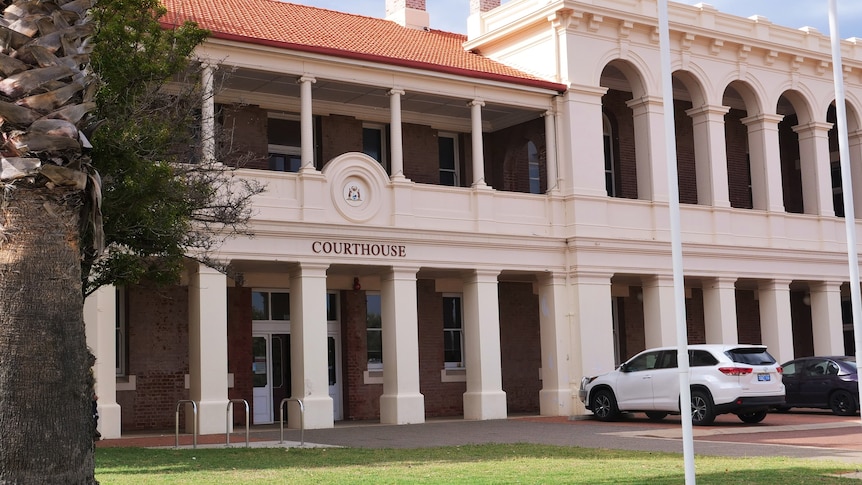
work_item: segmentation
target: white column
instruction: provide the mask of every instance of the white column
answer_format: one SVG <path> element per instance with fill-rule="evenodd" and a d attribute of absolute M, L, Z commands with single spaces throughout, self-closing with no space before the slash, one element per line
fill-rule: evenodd
<path fill-rule="evenodd" d="M 703 280 L 703 297 L 706 343 L 713 344 L 734 344 L 738 343 L 735 278 L 720 277 Z"/>
<path fill-rule="evenodd" d="M 831 167 L 828 134 L 833 125 L 832 123 L 818 122 L 813 122 L 793 127 L 793 131 L 798 134 L 804 210 L 806 214 L 829 216 L 835 216 L 831 180 Z"/>
<path fill-rule="evenodd" d="M 401 106 L 401 97 L 406 93 L 402 90 L 398 89 L 392 89 L 387 93 L 390 97 L 390 115 L 391 119 L 390 126 L 390 145 L 391 179 L 404 179 L 403 168 L 403 148 Z"/>
<path fill-rule="evenodd" d="M 569 90 L 562 96 L 558 106 L 559 117 L 557 129 L 560 134 L 557 140 L 559 154 L 559 170 L 560 190 L 564 195 L 575 194 L 602 197 L 607 196 L 605 178 L 602 106 L 602 96 L 607 92 L 607 88 L 588 86 L 570 86 Z"/>
<path fill-rule="evenodd" d="M 778 362 L 785 362 L 794 359 L 791 306 L 790 302 L 790 280 L 772 280 L 761 282 L 758 289 L 760 312 L 761 335 L 763 344 L 767 346 L 769 352 L 775 357 Z"/>
<path fill-rule="evenodd" d="M 226 433 L 226 408 L 228 401 L 227 314 L 227 281 L 225 275 L 200 263 L 190 275 L 189 288 L 189 370 L 190 398 L 197 403 L 199 423 L 198 430 L 200 434 Z M 192 431 L 193 420 L 186 418 L 186 431 Z M 185 416 L 193 416 L 189 411 Z"/>
<path fill-rule="evenodd" d="M 466 278 L 464 286 L 464 329 L 465 363 L 467 378 L 467 389 L 464 395 L 464 418 L 476 420 L 502 419 L 507 417 L 506 395 L 502 388 L 500 331 L 497 271 L 476 270 Z"/>
<path fill-rule="evenodd" d="M 645 342 L 646 348 L 673 345 L 677 344 L 674 288 L 672 276 L 657 275 L 643 279 L 643 302 Z"/>
<path fill-rule="evenodd" d="M 578 272 L 570 275 L 569 282 L 570 299 L 573 307 L 570 311 L 573 320 L 570 350 L 571 365 L 570 372 L 571 380 L 570 384 L 575 390 L 579 385 L 582 376 L 593 376 L 610 371 L 615 367 L 614 354 L 615 345 L 614 341 L 611 284 L 611 274 Z M 583 415 L 587 412 L 577 396 L 573 395 L 573 415 Z"/>
<path fill-rule="evenodd" d="M 841 282 L 835 281 L 824 281 L 810 284 L 810 299 L 812 318 L 812 330 L 815 355 L 845 355 L 841 301 Z"/>
<path fill-rule="evenodd" d="M 853 188 L 854 214 L 858 220 L 862 215 L 862 130 L 858 130 L 848 134 L 848 146 L 850 154 L 852 184 Z"/>
<path fill-rule="evenodd" d="M 749 155 L 751 169 L 752 201 L 754 209 L 775 212 L 784 212 L 778 128 L 778 124 L 784 117 L 780 115 L 761 114 L 744 118 L 740 121 L 748 127 Z"/>
<path fill-rule="evenodd" d="M 215 146 L 215 114 L 214 91 L 214 73 L 215 67 L 207 62 L 202 65 L 201 77 L 202 89 L 201 124 L 201 144 L 202 158 L 204 163 L 212 163 L 216 161 Z"/>
<path fill-rule="evenodd" d="M 481 109 L 485 104 L 482 100 L 474 100 L 467 104 L 471 107 L 472 137 L 472 154 L 473 180 L 472 187 L 481 188 L 487 187 L 485 180 L 484 165 L 483 142 L 483 135 Z"/>
<path fill-rule="evenodd" d="M 636 165 L 638 178 L 638 199 L 665 202 L 669 201 L 668 181 L 666 165 L 667 152 L 664 139 L 664 117 L 663 98 L 656 96 L 645 96 L 638 99 L 632 99 L 626 103 L 633 111 Z"/>
<path fill-rule="evenodd" d="M 302 400 L 305 411 L 305 429 L 331 428 L 334 426 L 334 405 L 329 393 L 328 354 L 326 302 L 326 271 L 329 265 L 301 263 L 290 273 L 291 341 L 291 396 Z M 289 423 L 298 427 L 300 419 L 298 406 L 289 406 Z"/>
<path fill-rule="evenodd" d="M 568 317 L 565 278 L 563 274 L 547 274 L 539 278 L 538 285 L 540 335 L 541 347 L 541 366 L 542 388 L 539 394 L 540 402 L 540 414 L 544 416 L 568 416 L 572 414 L 572 402 L 573 396 L 568 362 L 573 352 L 570 346 L 570 329 L 568 323 Z"/>
<path fill-rule="evenodd" d="M 121 437 L 121 409 L 116 400 L 116 291 L 114 286 L 104 286 L 86 298 L 84 305 L 84 318 L 87 344 L 96 358 L 93 370 L 95 381 L 95 392 L 98 397 L 98 411 L 99 415 L 98 428 L 104 439 L 113 439 Z"/>
<path fill-rule="evenodd" d="M 555 113 L 550 110 L 544 113 L 545 123 L 546 161 L 547 192 L 558 191 L 558 179 L 557 156 Z"/>
<path fill-rule="evenodd" d="M 402 424 L 423 423 L 425 419 L 424 397 L 420 392 L 417 297 L 416 278 L 417 268 L 392 268 L 381 278 L 382 332 L 384 379 L 383 394 L 380 399 L 380 422 L 387 424 Z"/>
<path fill-rule="evenodd" d="M 698 200 L 698 204 L 719 207 L 730 207 L 727 166 L 726 143 L 724 117 L 730 108 L 725 106 L 703 106 L 685 111 L 693 119 L 693 130 Z"/>
<path fill-rule="evenodd" d="M 301 160 L 301 172 L 315 170 L 314 159 L 313 122 L 312 99 L 312 84 L 317 80 L 311 76 L 301 76 L 298 81 L 300 85 L 300 100 L 301 146 L 300 152 Z"/>

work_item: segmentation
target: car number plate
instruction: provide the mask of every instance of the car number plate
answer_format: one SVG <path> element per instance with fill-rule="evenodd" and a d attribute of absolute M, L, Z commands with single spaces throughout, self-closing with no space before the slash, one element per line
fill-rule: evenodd
<path fill-rule="evenodd" d="M 770 381 L 772 379 L 771 378 L 770 374 L 761 374 L 763 373 L 759 374 L 758 373 L 757 380 L 760 382 Z"/>

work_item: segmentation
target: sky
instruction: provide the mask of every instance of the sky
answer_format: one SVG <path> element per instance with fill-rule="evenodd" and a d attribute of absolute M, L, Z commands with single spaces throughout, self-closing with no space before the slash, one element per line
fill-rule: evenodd
<path fill-rule="evenodd" d="M 806 26 L 814 27 L 826 36 L 830 35 L 828 20 L 828 0 L 685 0 L 677 2 L 686 4 L 709 3 L 720 11 L 744 17 L 759 15 L 767 18 L 774 24 L 795 28 Z M 426 0 L 426 9 L 429 13 L 431 28 L 466 34 L 466 20 L 469 14 L 469 0 Z M 288 0 L 289 2 L 380 18 L 384 18 L 386 0 Z M 840 38 L 862 37 L 862 0 L 837 0 Z"/>

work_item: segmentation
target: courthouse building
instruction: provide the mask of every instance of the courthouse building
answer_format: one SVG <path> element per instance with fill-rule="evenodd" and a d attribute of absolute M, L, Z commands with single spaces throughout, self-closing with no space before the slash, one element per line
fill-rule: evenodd
<path fill-rule="evenodd" d="M 570 417 L 586 413 L 576 395 L 581 376 L 604 372 L 644 348 L 676 344 L 668 182 L 656 0 L 471 0 L 467 36 L 435 30 L 422 0 L 384 0 L 387 18 L 372 18 L 271 0 L 165 0 L 167 27 L 191 19 L 212 33 L 195 54 L 206 69 L 202 157 L 214 154 L 206 135 L 231 130 L 233 147 L 255 155 L 237 174 L 264 182 L 267 191 L 254 198 L 253 238 L 230 239 L 217 255 L 231 266 L 228 276 L 189 260 L 181 285 L 104 288 L 89 298 L 84 309 L 89 341 L 95 353 L 102 436 L 135 430 L 173 428 L 179 401 L 195 401 L 201 433 L 224 433 L 228 401 L 247 400 L 253 424 L 278 422 L 284 398 L 302 399 L 306 428 L 326 428 L 343 419 L 402 424 L 445 416 L 474 420 L 499 419 L 515 412 Z M 801 355 L 854 353 L 849 311 L 849 279 L 829 33 L 772 24 L 767 18 L 730 16 L 709 5 L 669 4 L 675 130 L 688 338 L 690 343 L 763 343 L 782 362 Z M 841 41 L 855 191 L 862 190 L 862 42 L 854 37 Z M 288 427 L 299 427 L 298 407 L 288 401 Z M 234 422 L 243 423 L 244 406 L 235 401 Z M 192 414 L 186 408 L 181 416 L 189 430 Z M 862 194 L 855 194 L 856 212 L 862 214 Z"/>

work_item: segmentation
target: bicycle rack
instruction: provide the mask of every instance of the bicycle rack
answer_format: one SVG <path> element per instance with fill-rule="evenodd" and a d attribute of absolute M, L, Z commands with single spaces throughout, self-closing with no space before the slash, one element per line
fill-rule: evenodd
<path fill-rule="evenodd" d="M 286 402 L 294 401 L 298 403 L 300 411 L 300 437 L 301 441 L 300 446 L 304 446 L 304 406 L 301 400 L 297 398 L 286 398 L 281 401 L 279 406 L 280 416 L 280 444 L 284 442 L 284 406 Z"/>
<path fill-rule="evenodd" d="M 245 420 L 246 442 L 246 447 L 249 448 L 249 403 L 244 399 L 230 399 L 228 402 L 226 412 L 226 446 L 230 448 L 230 436 L 232 408 L 234 402 L 242 402 L 245 406 Z"/>
<path fill-rule="evenodd" d="M 197 436 L 198 414 L 197 403 L 192 400 L 180 400 L 177 404 L 175 416 L 175 448 L 179 448 L 179 420 L 180 406 L 184 403 L 191 403 L 193 407 L 193 448 L 197 448 Z"/>

